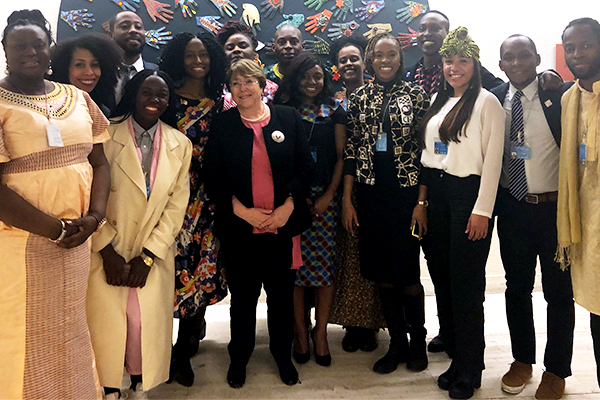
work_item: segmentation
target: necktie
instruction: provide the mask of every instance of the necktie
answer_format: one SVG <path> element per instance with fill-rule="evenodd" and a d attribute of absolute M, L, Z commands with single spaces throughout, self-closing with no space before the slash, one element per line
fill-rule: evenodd
<path fill-rule="evenodd" d="M 121 85 L 120 88 L 119 99 L 123 96 L 125 89 L 125 88 L 127 84 L 131 79 L 132 72 L 136 71 L 134 67 L 132 66 L 128 66 L 124 65 L 121 69 L 122 77 Z"/>
<path fill-rule="evenodd" d="M 519 201 L 524 198 L 528 191 L 525 167 L 525 160 L 517 157 L 512 153 L 509 163 L 509 192 Z M 524 130 L 523 109 L 521 99 L 523 95 L 523 91 L 517 91 L 513 98 L 511 108 L 512 115 L 511 120 L 510 132 L 511 148 L 525 145 L 524 140 Z"/>

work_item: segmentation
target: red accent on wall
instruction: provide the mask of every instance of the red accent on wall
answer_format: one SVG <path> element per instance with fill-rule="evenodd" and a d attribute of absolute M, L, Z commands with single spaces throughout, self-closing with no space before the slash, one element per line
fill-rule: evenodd
<path fill-rule="evenodd" d="M 560 74 L 564 81 L 575 80 L 573 75 L 567 66 L 564 57 L 564 53 L 562 44 L 556 44 L 556 71 Z"/>

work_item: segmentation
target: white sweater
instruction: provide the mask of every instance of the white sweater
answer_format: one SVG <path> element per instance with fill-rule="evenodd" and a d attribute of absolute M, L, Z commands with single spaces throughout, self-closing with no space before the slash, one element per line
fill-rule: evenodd
<path fill-rule="evenodd" d="M 495 96 L 486 90 L 482 89 L 475 103 L 473 112 L 469 121 L 459 137 L 460 143 L 450 142 L 447 147 L 447 154 L 434 154 L 434 143 L 439 140 L 439 128 L 443 120 L 448 113 L 459 101 L 459 97 L 450 98 L 439 112 L 428 123 L 425 133 L 425 148 L 422 153 L 421 161 L 423 166 L 442 170 L 449 174 L 459 177 L 467 177 L 471 175 L 478 175 L 482 177 L 477 200 L 471 213 L 491 218 L 496 197 L 501 172 L 505 129 L 505 113 L 502 106 Z"/>

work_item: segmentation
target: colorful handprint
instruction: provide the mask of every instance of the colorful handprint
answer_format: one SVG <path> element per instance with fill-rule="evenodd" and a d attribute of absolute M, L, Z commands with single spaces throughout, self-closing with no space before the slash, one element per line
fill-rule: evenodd
<path fill-rule="evenodd" d="M 408 24 L 415 18 L 424 13 L 427 10 L 428 6 L 414 1 L 405 0 L 404 2 L 406 6 L 398 9 L 396 12 L 397 13 L 396 18 L 402 22 Z"/>
<path fill-rule="evenodd" d="M 260 4 L 262 13 L 267 18 L 271 19 L 275 16 L 277 11 L 279 11 L 282 13 L 284 2 L 284 0 L 265 0 Z"/>
<path fill-rule="evenodd" d="M 216 34 L 223 25 L 222 23 L 218 21 L 221 17 L 219 16 L 196 16 L 196 22 L 198 26 L 202 27 L 211 33 Z"/>
<path fill-rule="evenodd" d="M 199 6 L 198 5 L 194 0 L 175 0 L 175 9 L 180 8 L 183 16 L 185 18 L 191 17 L 196 14 L 195 7 Z"/>
<path fill-rule="evenodd" d="M 399 38 L 400 36 L 401 45 L 402 49 L 404 49 L 417 46 L 417 40 L 418 32 L 409 27 L 408 26 L 409 33 L 398 33 Z"/>
<path fill-rule="evenodd" d="M 329 0 L 306 0 L 304 3 L 304 5 L 308 7 L 309 9 L 314 7 L 315 11 L 317 11 L 322 7 L 324 3 L 328 1 Z"/>
<path fill-rule="evenodd" d="M 378 23 L 374 24 L 367 24 L 367 27 L 371 29 L 363 34 L 363 35 L 369 39 L 373 37 L 378 34 L 392 31 L 392 27 L 390 23 Z"/>
<path fill-rule="evenodd" d="M 306 40 L 305 43 L 307 51 L 311 51 L 315 54 L 320 55 L 325 55 L 329 54 L 330 50 L 330 46 L 328 42 L 324 39 L 314 34 L 314 40 Z"/>
<path fill-rule="evenodd" d="M 335 5 L 332 9 L 332 11 L 334 11 L 333 15 L 338 21 L 340 20 L 344 21 L 346 19 L 348 11 L 350 11 L 350 13 L 353 13 L 353 0 L 336 0 L 336 4 Z"/>
<path fill-rule="evenodd" d="M 305 25 L 305 30 L 313 34 L 319 29 L 321 29 L 321 32 L 324 32 L 331 18 L 332 14 L 331 10 L 325 10 L 317 14 L 311 16 L 307 18 L 307 21 Z"/>
<path fill-rule="evenodd" d="M 125 0 L 109 0 L 123 9 L 121 10 L 136 12 L 136 8 L 140 7 L 139 6 L 140 0 L 129 0 L 131 1 Z"/>
<path fill-rule="evenodd" d="M 93 17 L 93 13 L 89 13 L 87 9 L 76 9 L 78 10 L 62 11 L 60 13 L 60 18 L 64 21 L 76 31 L 77 31 L 78 27 L 82 26 L 86 28 L 92 28 L 92 23 L 96 21 Z"/>
<path fill-rule="evenodd" d="M 302 25 L 305 19 L 304 15 L 302 14 L 283 14 L 284 20 L 284 21 L 277 25 L 275 29 L 279 29 L 282 26 L 287 24 L 292 25 L 298 28 Z"/>
<path fill-rule="evenodd" d="M 241 22 L 252 28 L 254 35 L 256 35 L 257 31 L 261 31 L 260 20 L 260 15 L 258 10 L 256 6 L 250 3 L 244 3 L 242 6 L 243 10 L 241 18 Z"/>
<path fill-rule="evenodd" d="M 166 29 L 164 26 L 156 30 L 149 30 L 145 32 L 145 40 L 148 45 L 156 49 L 159 49 L 159 46 L 165 44 L 173 38 L 171 31 L 163 31 Z"/>
<path fill-rule="evenodd" d="M 363 6 L 359 7 L 355 9 L 355 13 L 356 17 L 363 21 L 369 21 L 382 10 L 385 6 L 385 0 L 361 0 Z"/>
<path fill-rule="evenodd" d="M 331 25 L 332 27 L 328 29 L 329 34 L 327 35 L 330 39 L 335 40 L 342 38 L 344 36 L 352 36 L 353 32 L 361 26 L 355 20 L 343 23 L 332 23 Z"/>
<path fill-rule="evenodd" d="M 168 23 L 169 19 L 173 19 L 173 11 L 168 9 L 171 5 L 154 0 L 143 0 L 149 15 L 155 23 L 157 18 L 161 19 L 163 22 Z"/>
<path fill-rule="evenodd" d="M 238 6 L 234 4 L 231 0 L 210 0 L 211 3 L 219 10 L 220 14 L 224 17 L 226 13 L 229 17 L 231 17 L 235 14 L 236 14 Z"/>

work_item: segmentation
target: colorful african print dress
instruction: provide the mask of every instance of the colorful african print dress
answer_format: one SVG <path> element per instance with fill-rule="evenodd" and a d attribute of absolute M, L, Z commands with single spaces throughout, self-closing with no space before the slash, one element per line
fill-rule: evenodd
<path fill-rule="evenodd" d="M 190 197 L 182 228 L 177 238 L 177 254 L 175 258 L 176 279 L 175 286 L 175 304 L 174 317 L 185 318 L 194 316 L 199 309 L 221 301 L 227 294 L 224 271 L 218 257 L 219 243 L 213 232 L 215 205 L 207 196 L 204 188 L 203 171 L 204 150 L 207 143 L 210 124 L 216 110 L 221 108 L 223 104 L 216 104 L 212 99 L 192 100 L 177 96 L 176 102 L 177 106 L 176 117 L 178 129 L 191 140 L 193 147 L 192 161 L 190 168 Z"/>
<path fill-rule="evenodd" d="M 334 282 L 336 250 L 335 240 L 340 214 L 340 197 L 337 192 L 332 201 L 321 215 L 314 217 L 312 226 L 301 235 L 301 248 L 303 264 L 298 270 L 295 284 L 299 286 L 305 286 L 320 287 L 330 285 Z M 299 110 L 308 139 L 311 153 L 315 162 L 315 179 L 311 188 L 310 199 L 314 202 L 326 191 L 332 180 L 334 167 L 337 161 L 337 156 L 335 138 L 335 124 L 346 125 L 346 114 L 342 107 L 338 107 L 326 105 L 314 106 L 303 105 Z"/>
<path fill-rule="evenodd" d="M 0 222 L 0 343 L 0 399 L 84 399 L 101 398 L 86 316 L 86 295 L 90 270 L 90 251 L 89 242 L 71 249 L 62 248 L 42 237 Z M 89 95 L 72 86 L 54 83 L 55 89 L 46 95 L 30 96 L 17 94 L 0 88 L 0 161 L 3 183 L 35 207 L 52 217 L 72 219 L 86 215 L 89 208 L 93 170 L 87 158 L 95 144 L 104 142 L 110 138 L 106 129 L 108 122 Z M 63 146 L 50 147 L 46 131 L 49 113 L 51 122 L 60 132 Z"/>

